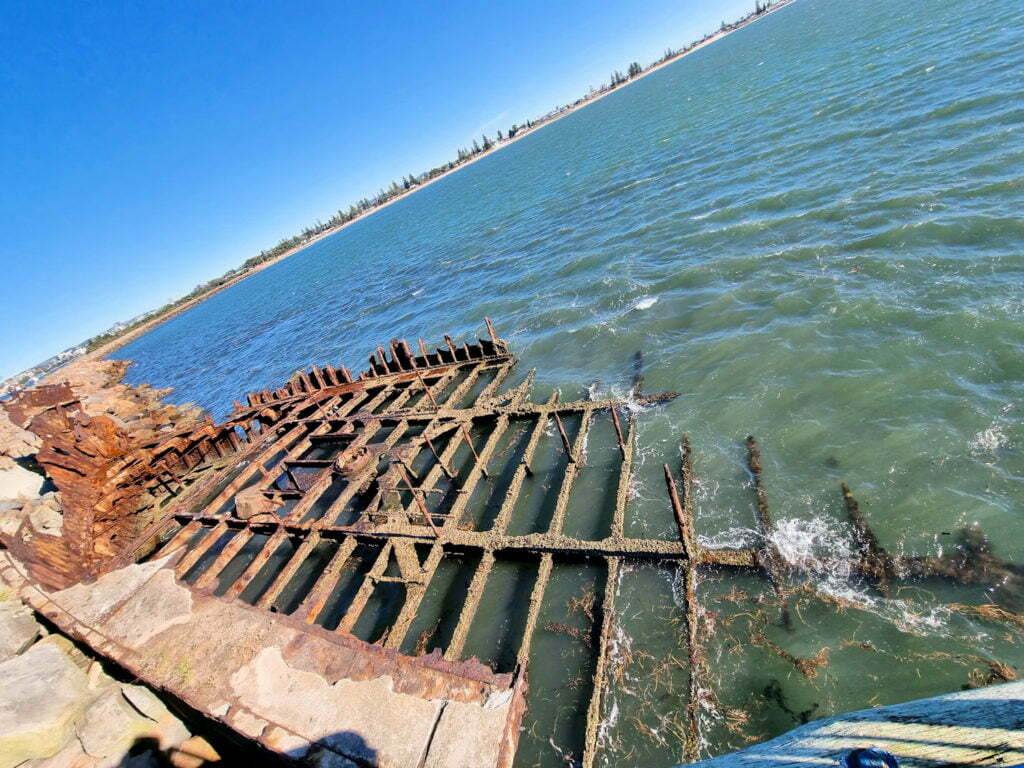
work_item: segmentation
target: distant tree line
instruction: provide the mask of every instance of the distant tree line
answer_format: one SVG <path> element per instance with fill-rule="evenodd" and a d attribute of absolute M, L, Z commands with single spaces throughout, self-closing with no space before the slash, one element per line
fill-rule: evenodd
<path fill-rule="evenodd" d="M 613 70 L 608 83 L 578 99 L 570 105 L 560 105 L 542 117 L 519 124 L 512 124 L 504 134 L 499 128 L 493 140 L 484 133 L 478 142 L 475 138 L 469 148 L 457 148 L 455 159 L 424 172 L 403 176 L 401 181 L 395 181 L 372 197 L 365 197 L 338 211 L 325 221 L 318 220 L 292 237 L 283 239 L 275 245 L 246 260 L 241 266 L 196 287 L 186 295 L 166 305 L 130 326 L 94 337 L 87 342 L 87 351 L 92 351 L 154 319 L 170 313 L 180 306 L 243 276 L 254 269 L 308 243 L 316 237 L 347 224 L 504 143 L 509 142 L 521 134 L 543 125 L 573 107 L 578 106 L 642 75 L 646 70 L 680 56 L 712 37 L 711 33 L 681 49 L 668 48 L 660 59 L 644 68 L 636 60 L 629 64 L 625 74 Z M 719 32 L 732 30 L 763 14 L 784 0 L 755 0 L 755 10 L 730 25 L 722 22 Z"/>

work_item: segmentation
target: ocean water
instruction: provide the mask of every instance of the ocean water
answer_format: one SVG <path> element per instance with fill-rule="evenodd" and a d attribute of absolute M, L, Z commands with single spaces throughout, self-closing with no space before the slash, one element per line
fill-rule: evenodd
<path fill-rule="evenodd" d="M 765 456 L 765 480 L 783 554 L 814 562 L 815 586 L 856 606 L 799 600 L 791 628 L 780 627 L 764 601 L 770 593 L 756 576 L 705 573 L 700 588 L 713 696 L 702 713 L 704 757 L 777 734 L 809 718 L 951 691 L 976 680 L 991 661 L 1024 666 L 1024 646 L 1014 628 L 967 617 L 947 605 L 993 602 L 1024 613 L 1020 594 L 932 582 L 906 587 L 884 600 L 844 571 L 852 544 L 837 486 L 849 481 L 884 548 L 926 556 L 954 547 L 957 530 L 976 523 L 989 536 L 996 555 L 1024 565 L 1024 5 L 993 0 L 802 0 L 494 154 L 225 291 L 123 348 L 116 356 L 135 361 L 129 380 L 176 388 L 171 400 L 197 402 L 222 418 L 236 395 L 280 383 L 311 362 L 363 369 L 368 351 L 392 337 L 478 336 L 489 315 L 527 368 L 537 366 L 537 396 L 560 387 L 564 397 L 627 392 L 634 353 L 642 352 L 647 391 L 680 391 L 678 400 L 640 414 L 638 482 L 629 512 L 631 535 L 672 537 L 674 523 L 664 503 L 660 463 L 677 461 L 680 433 L 691 433 L 699 482 L 698 528 L 708 544 L 728 545 L 757 540 L 743 439 L 758 436 Z M 685 633 L 665 631 L 679 615 L 677 573 L 627 568 L 620 583 L 615 669 L 600 760 L 606 765 L 669 765 L 682 756 L 672 717 L 681 711 L 685 686 L 671 668 L 651 677 L 685 643 Z M 580 755 L 565 720 L 578 705 L 554 690 L 533 701 L 518 765 L 557 766 Z M 806 659 L 824 651 L 827 663 L 809 678 L 753 635 Z M 566 665 L 581 651 L 565 648 Z"/>

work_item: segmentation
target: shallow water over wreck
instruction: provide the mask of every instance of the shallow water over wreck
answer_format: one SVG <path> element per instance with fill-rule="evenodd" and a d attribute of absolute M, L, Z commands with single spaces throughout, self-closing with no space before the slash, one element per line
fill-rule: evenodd
<path fill-rule="evenodd" d="M 1024 258 L 1019 213 L 1024 202 L 1024 10 L 1010 3 L 804 0 L 495 154 L 226 291 L 124 348 L 133 381 L 176 387 L 176 401 L 196 401 L 222 417 L 238 393 L 275 385 L 308 363 L 362 365 L 354 356 L 384 338 L 475 331 L 481 316 L 492 315 L 526 367 L 538 366 L 535 401 L 556 387 L 570 400 L 589 386 L 595 394 L 627 393 L 636 350 L 642 350 L 646 389 L 680 391 L 678 400 L 639 414 L 635 483 L 626 522 L 630 537 L 678 537 L 665 499 L 662 462 L 678 463 L 678 433 L 688 430 L 696 448 L 697 528 L 708 546 L 750 544 L 758 535 L 742 440 L 753 432 L 764 446 L 766 489 L 778 526 L 774 542 L 785 558 L 811 565 L 815 583 L 834 601 L 795 595 L 784 626 L 765 580 L 701 570 L 702 629 L 713 691 L 702 710 L 703 756 L 721 752 L 834 712 L 936 694 L 988 679 L 995 664 L 1024 665 L 1018 629 L 947 607 L 992 603 L 1021 614 L 1024 600 L 1014 584 L 994 592 L 935 581 L 900 586 L 886 599 L 841 568 L 853 544 L 838 484 L 849 481 L 884 548 L 907 555 L 937 554 L 955 547 L 958 529 L 974 522 L 991 537 L 996 555 L 1024 564 L 1022 382 L 1024 378 Z M 679 697 L 686 678 L 679 573 L 669 568 L 622 570 L 600 763 L 660 765 L 681 758 Z M 578 563 L 556 563 L 531 654 L 531 694 L 518 765 L 557 766 L 580 753 L 579 713 L 593 659 L 580 602 L 603 579 Z M 595 422 L 566 530 L 578 538 L 601 537 L 613 484 L 602 452 L 616 450 L 607 425 Z M 503 562 L 490 623 L 467 640 L 501 668 L 531 565 Z M 550 514 L 541 488 L 509 526 L 518 533 L 534 531 Z M 410 636 L 450 632 L 450 612 L 441 598 Z M 440 573 L 457 597 L 469 566 L 452 561 Z M 495 512 L 485 495 L 468 502 L 478 520 Z M 510 429 L 506 451 L 514 457 L 519 437 Z"/>

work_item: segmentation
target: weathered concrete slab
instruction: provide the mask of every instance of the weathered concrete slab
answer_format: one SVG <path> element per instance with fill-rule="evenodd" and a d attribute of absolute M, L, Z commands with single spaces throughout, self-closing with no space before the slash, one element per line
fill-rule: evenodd
<path fill-rule="evenodd" d="M 448 701 L 441 715 L 430 746 L 430 750 L 423 764 L 423 768 L 475 768 L 499 764 L 501 742 L 495 736 L 502 733 L 508 719 L 507 707 L 511 699 L 511 691 L 483 706 Z M 467 724 L 472 724 L 472 728 L 467 728 Z"/>
<path fill-rule="evenodd" d="M 176 582 L 171 569 L 161 569 L 146 583 L 122 607 L 109 617 L 105 624 L 107 632 L 134 650 L 143 650 L 153 637 L 175 625 L 188 622 L 192 614 L 192 594 L 187 587 Z"/>
<path fill-rule="evenodd" d="M 106 574 L 90 584 L 77 584 L 69 588 L 53 593 L 51 597 L 53 602 L 71 612 L 76 619 L 90 625 L 98 623 L 139 590 L 143 584 L 155 575 L 165 563 L 165 559 L 144 564 L 134 565 Z"/>
<path fill-rule="evenodd" d="M 31 758 L 47 757 L 56 753 L 64 746 L 73 732 L 75 721 L 90 704 L 93 694 L 89 689 L 86 674 L 53 643 L 36 645 L 19 656 L 0 664 L 0 768 L 9 768 Z"/>
<path fill-rule="evenodd" d="M 192 590 L 174 579 L 173 569 L 154 563 L 130 566 L 106 575 L 92 584 L 82 584 L 50 595 L 23 581 L 21 588 L 32 604 L 64 630 L 105 653 L 155 687 L 162 688 L 276 752 L 319 765 L 375 764 L 385 768 L 495 765 L 512 713 L 509 676 L 495 676 L 475 663 L 447 662 L 439 656 L 413 658 L 313 625 Z M 117 749 L 121 745 L 105 742 L 99 730 L 84 726 L 90 755 Z M 442 717 L 451 706 L 440 740 L 433 737 Z M 146 703 L 128 702 L 147 717 Z M 8 582 L 17 575 L 10 568 L 2 571 Z M 110 701 L 108 705 L 119 713 L 120 702 Z M 469 738 L 461 745 L 459 735 Z"/>
<path fill-rule="evenodd" d="M 442 703 L 394 692 L 390 677 L 364 681 L 340 680 L 332 684 L 319 675 L 294 669 L 285 662 L 278 647 L 264 648 L 253 660 L 231 676 L 232 694 L 242 706 L 256 713 L 271 713 L 278 724 L 302 736 L 310 743 L 320 743 L 352 759 L 387 766 L 418 766 L 426 753 Z"/>

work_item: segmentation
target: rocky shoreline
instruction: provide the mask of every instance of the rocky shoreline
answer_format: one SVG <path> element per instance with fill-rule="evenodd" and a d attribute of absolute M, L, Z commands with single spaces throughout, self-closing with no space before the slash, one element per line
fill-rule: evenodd
<path fill-rule="evenodd" d="M 24 604 L 12 588 L 0 586 L 0 735 L 0 768 L 85 768 L 169 766 L 189 768 L 218 764 L 221 758 L 207 740 L 197 735 L 157 694 L 65 636 Z M 43 443 L 38 436 L 14 424 L 4 410 L 0 408 L 0 539 L 61 539 L 64 533 L 61 495 L 41 471 L 37 459 Z M 134 388 L 120 383 L 128 364 L 109 361 L 86 361 L 61 370 L 59 378 L 70 383 L 91 415 L 111 418 L 136 440 L 159 424 L 193 422 L 199 411 L 169 407 L 159 402 L 163 392 L 146 387 Z"/>

